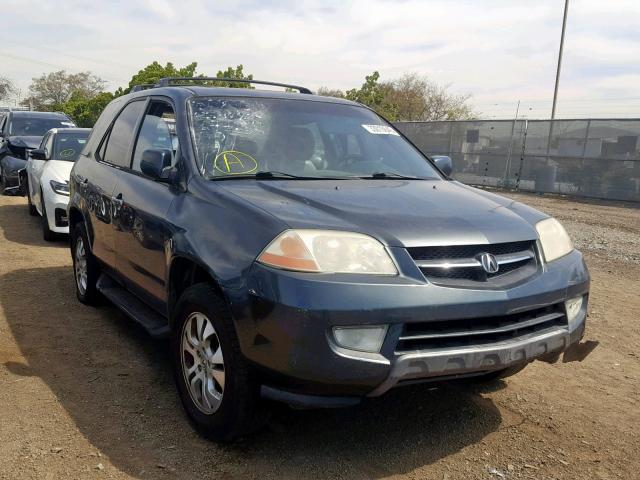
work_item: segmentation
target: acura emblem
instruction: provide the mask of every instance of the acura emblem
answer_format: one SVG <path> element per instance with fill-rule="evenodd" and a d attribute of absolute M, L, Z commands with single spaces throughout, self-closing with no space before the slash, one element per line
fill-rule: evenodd
<path fill-rule="evenodd" d="M 486 273 L 493 274 L 499 271 L 499 266 L 497 260 L 495 256 L 489 253 L 482 253 L 479 257 L 480 262 Z"/>

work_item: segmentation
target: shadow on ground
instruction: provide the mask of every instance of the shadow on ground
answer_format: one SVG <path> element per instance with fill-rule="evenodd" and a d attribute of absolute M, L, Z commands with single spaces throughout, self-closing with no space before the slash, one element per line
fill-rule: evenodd
<path fill-rule="evenodd" d="M 7 363 L 6 367 L 15 375 L 41 377 L 57 397 L 84 436 L 120 470 L 141 478 L 201 478 L 222 476 L 226 478 L 376 478 L 410 471 L 434 462 L 480 440 L 500 426 L 501 416 L 495 405 L 469 388 L 421 386 L 405 387 L 351 409 L 314 411 L 296 411 L 280 406 L 272 407 L 272 418 L 266 430 L 230 446 L 223 446 L 204 440 L 194 433 L 183 412 L 173 384 L 167 344 L 154 341 L 111 306 L 93 308 L 82 305 L 75 299 L 71 267 L 15 270 L 0 278 L 0 297 L 8 324 L 28 364 Z"/>
<path fill-rule="evenodd" d="M 55 241 L 47 242 L 43 240 L 41 222 L 41 216 L 30 216 L 28 212 L 28 207 L 26 203 L 24 204 L 6 204 L 0 206 L 0 225 L 7 241 L 33 246 L 37 246 L 41 247 L 46 246 L 57 248 L 68 248 L 68 235 L 58 235 Z"/>

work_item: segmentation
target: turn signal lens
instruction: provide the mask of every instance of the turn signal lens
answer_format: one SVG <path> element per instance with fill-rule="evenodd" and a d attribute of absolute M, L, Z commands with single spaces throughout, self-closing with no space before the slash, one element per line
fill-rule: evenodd
<path fill-rule="evenodd" d="M 272 242 L 258 258 L 260 262 L 274 267 L 292 270 L 312 272 L 319 272 L 320 268 L 303 241 L 295 231 L 291 230 L 283 233 Z"/>
<path fill-rule="evenodd" d="M 326 230 L 288 230 L 277 236 L 258 257 L 258 261 L 269 266 L 296 271 L 334 273 L 352 273 L 386 275 L 394 275 L 398 273 L 394 263 L 383 245 L 375 239 L 367 235 L 357 233 Z"/>

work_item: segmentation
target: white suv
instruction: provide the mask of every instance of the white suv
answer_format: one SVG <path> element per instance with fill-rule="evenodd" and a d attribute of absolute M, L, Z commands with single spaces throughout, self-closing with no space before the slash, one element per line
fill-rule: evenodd
<path fill-rule="evenodd" d="M 69 199 L 69 183 L 70 173 L 74 163 L 83 148 L 91 129 L 77 128 L 56 128 L 48 131 L 43 138 L 39 148 L 30 152 L 26 168 L 27 174 L 27 193 L 29 205 L 29 214 L 42 216 L 43 238 L 49 242 L 54 239 L 56 233 L 69 233 L 67 214 L 67 207 Z"/>

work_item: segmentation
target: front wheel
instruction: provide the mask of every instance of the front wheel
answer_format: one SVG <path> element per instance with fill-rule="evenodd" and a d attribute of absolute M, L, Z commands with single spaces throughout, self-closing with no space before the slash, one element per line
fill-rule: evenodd
<path fill-rule="evenodd" d="M 89 305 L 96 304 L 99 296 L 96 286 L 100 272 L 98 263 L 89 248 L 89 244 L 83 223 L 77 223 L 71 231 L 70 245 L 71 249 L 76 290 L 76 295 L 79 301 Z"/>
<path fill-rule="evenodd" d="M 258 414 L 259 410 L 259 390 L 246 361 L 242 355 L 231 316 L 225 302 L 209 284 L 201 283 L 187 288 L 176 305 L 175 323 L 172 333 L 172 345 L 175 380 L 181 400 L 190 419 L 203 435 L 219 441 L 229 441 L 249 432 L 261 424 Z"/>
<path fill-rule="evenodd" d="M 55 234 L 50 228 L 44 199 L 44 195 L 41 191 L 41 206 L 42 214 L 41 219 L 42 225 L 43 239 L 48 242 L 55 241 Z"/>
<path fill-rule="evenodd" d="M 28 186 L 27 189 L 28 207 L 29 215 L 33 216 L 37 216 L 38 214 L 36 207 L 33 205 L 29 188 Z"/>
<path fill-rule="evenodd" d="M 6 195 L 5 191 L 7 187 L 6 179 L 2 168 L 0 166 L 0 195 Z"/>

